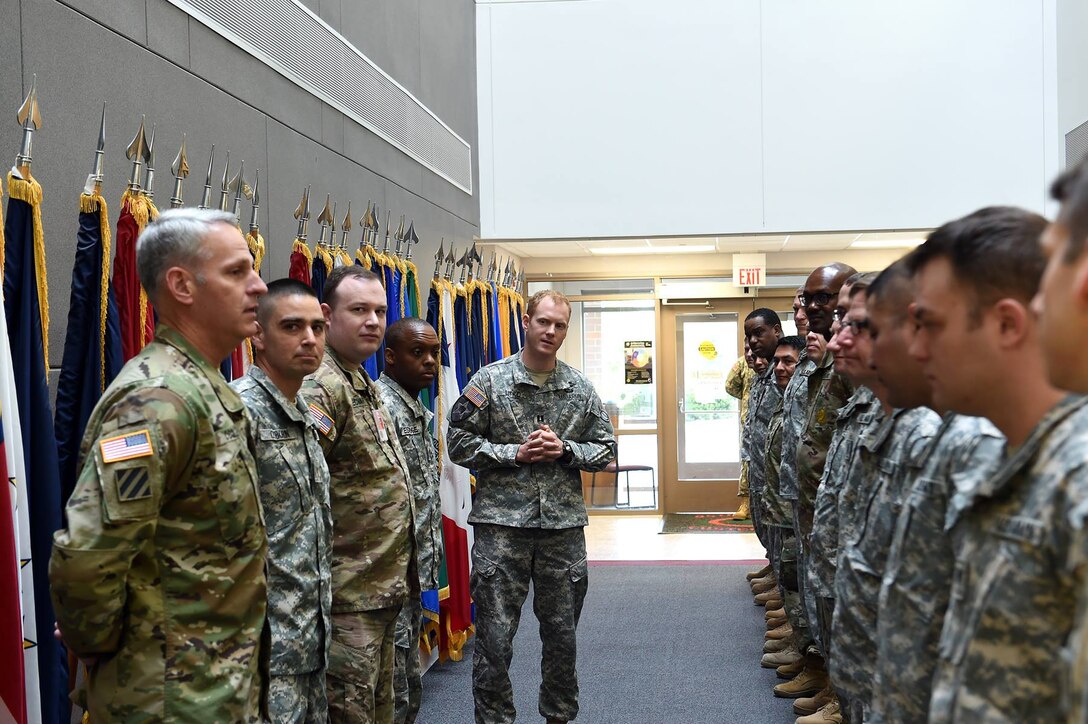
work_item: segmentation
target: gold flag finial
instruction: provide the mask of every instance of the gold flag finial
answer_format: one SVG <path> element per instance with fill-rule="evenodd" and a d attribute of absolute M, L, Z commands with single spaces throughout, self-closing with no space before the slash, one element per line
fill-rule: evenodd
<path fill-rule="evenodd" d="M 105 117 L 106 102 L 103 103 L 98 140 L 91 172 L 88 176 L 85 185 L 83 193 L 89 195 L 96 195 L 100 194 L 104 176 Z"/>
<path fill-rule="evenodd" d="M 296 236 L 300 241 L 305 241 L 307 237 L 307 227 L 310 216 L 309 205 L 309 195 L 310 187 L 308 184 L 305 188 L 299 204 L 293 215 L 297 220 L 299 224 Z"/>
<path fill-rule="evenodd" d="M 351 206 L 351 202 L 349 199 L 347 211 L 341 225 L 341 233 L 340 248 L 346 250 L 348 234 L 352 227 Z"/>
<path fill-rule="evenodd" d="M 183 132 L 183 139 L 178 153 L 171 166 L 171 172 L 174 177 L 174 186 L 172 195 L 170 201 L 171 208 L 180 208 L 183 203 L 183 195 L 182 195 L 184 179 L 189 175 L 190 170 L 187 162 L 186 149 L 186 137 Z"/>
<path fill-rule="evenodd" d="M 29 92 L 19 109 L 17 115 L 18 121 L 22 127 L 23 134 L 21 146 L 16 162 L 16 170 L 22 178 L 29 180 L 31 176 L 31 170 L 33 146 L 33 133 L 41 128 L 41 119 L 36 90 L 36 73 L 32 78 L 32 84 Z"/>
<path fill-rule="evenodd" d="M 145 130 L 145 117 L 141 115 L 141 120 L 140 125 L 136 134 L 126 149 L 126 156 L 133 164 L 130 178 L 128 186 L 130 192 L 138 192 L 141 190 L 140 175 L 140 170 L 148 154 Z"/>

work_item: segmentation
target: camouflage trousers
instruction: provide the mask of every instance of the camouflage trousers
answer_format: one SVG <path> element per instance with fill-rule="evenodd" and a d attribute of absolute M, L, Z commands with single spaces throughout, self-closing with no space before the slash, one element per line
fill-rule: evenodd
<path fill-rule="evenodd" d="M 809 552 L 808 547 L 808 537 L 811 532 L 813 510 L 804 508 L 805 502 L 796 498 L 793 502 L 793 529 L 797 544 L 797 573 L 798 599 L 800 606 L 800 620 L 798 624 L 794 624 L 795 638 L 800 651 L 804 651 L 815 644 L 813 633 L 812 620 L 809 611 L 808 600 L 809 594 L 806 576 Z"/>
<path fill-rule="evenodd" d="M 783 600 L 783 605 L 787 618 L 794 632 L 794 642 L 802 653 L 806 645 L 807 625 L 797 584 L 798 579 L 797 542 L 792 529 L 773 525 L 774 531 L 773 536 L 777 550 L 776 558 L 778 564 L 775 570 Z"/>
<path fill-rule="evenodd" d="M 531 580 L 534 593 L 533 605 L 542 644 L 541 683 L 538 708 L 543 718 L 564 721 L 574 720 L 578 712 L 578 685 L 576 667 L 576 629 L 588 585 L 588 575 L 584 531 L 582 527 L 554 530 L 475 524 L 474 529 L 475 540 L 472 552 L 471 592 L 476 608 L 476 637 L 473 656 L 473 690 L 476 724 L 508 724 L 514 722 L 516 713 L 509 673 L 513 652 L 512 645 Z"/>
<path fill-rule="evenodd" d="M 750 490 L 748 478 L 749 461 L 745 460 L 741 462 L 741 468 L 738 487 L 738 496 L 743 497 L 749 496 Z"/>
<path fill-rule="evenodd" d="M 749 494 L 750 512 L 755 534 L 760 542 L 768 552 L 769 557 L 772 544 L 770 540 L 770 533 L 764 517 L 763 507 L 762 492 L 761 488 L 750 487 L 748 493 Z"/>
<path fill-rule="evenodd" d="M 422 687 L 419 645 L 422 622 L 422 605 L 419 595 L 412 595 L 402 608 L 396 622 L 395 633 L 394 674 L 393 680 L 395 707 L 394 723 L 399 724 L 411 724 L 415 722 L 421 705 Z"/>
<path fill-rule="evenodd" d="M 322 724 L 328 721 L 328 704 L 326 690 L 326 670 L 322 668 L 314 672 L 296 675 L 275 675 L 270 676 L 268 699 L 269 721 L 273 724 Z"/>
<path fill-rule="evenodd" d="M 327 681 L 330 722 L 387 724 L 393 721 L 394 713 L 393 682 L 395 623 L 401 607 L 397 606 L 378 610 L 333 614 L 333 635 L 331 645 Z"/>

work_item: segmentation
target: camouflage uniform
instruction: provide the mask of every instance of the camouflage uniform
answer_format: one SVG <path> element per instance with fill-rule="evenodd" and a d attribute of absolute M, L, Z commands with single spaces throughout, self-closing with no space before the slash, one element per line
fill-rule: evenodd
<path fill-rule="evenodd" d="M 872 692 L 871 674 L 876 654 L 876 614 L 882 575 L 901 506 L 912 484 L 919 474 L 941 419 L 929 408 L 920 408 L 896 409 L 862 444 L 860 454 L 866 488 L 861 493 L 863 500 L 855 536 L 847 540 L 840 550 L 835 583 L 836 600 L 841 603 L 834 608 L 831 637 L 835 644 L 830 670 L 836 688 L 841 689 L 854 707 L 849 713 L 850 721 L 863 721 L 868 715 Z"/>
<path fill-rule="evenodd" d="M 376 387 L 362 368 L 349 365 L 328 345 L 320 368 L 304 382 L 303 392 L 321 435 L 321 444 L 330 473 L 333 526 L 332 601 L 333 631 L 328 670 L 329 719 L 348 722 L 392 721 L 394 715 L 393 684 L 395 622 L 403 603 L 419 594 L 414 558 L 413 503 L 408 484 L 408 468 L 388 412 L 383 406 Z"/>
<path fill-rule="evenodd" d="M 265 648 L 260 643 L 266 612 L 266 540 L 248 421 L 242 401 L 198 351 L 176 331 L 160 323 L 153 341 L 126 364 L 93 411 L 81 447 L 82 470 L 66 509 L 68 528 L 56 532 L 49 570 L 54 608 L 68 648 L 81 657 L 100 656 L 87 675 L 87 708 L 92 721 L 200 720 L 207 722 L 260 722 Z"/>
<path fill-rule="evenodd" d="M 748 366 L 744 357 L 739 357 L 726 379 L 726 393 L 739 400 L 739 418 L 742 426 L 746 424 L 750 389 L 756 377 L 755 372 Z M 738 490 L 738 496 L 745 497 L 749 495 L 748 464 L 748 451 L 744 444 L 744 436 L 742 430 L 741 453 L 741 469 Z"/>
<path fill-rule="evenodd" d="M 813 599 L 815 618 L 813 636 L 828 660 L 831 656 L 831 618 L 834 607 L 834 580 L 839 544 L 839 495 L 847 480 L 859 472 L 857 448 L 875 417 L 874 409 L 879 410 L 879 402 L 869 387 L 858 387 L 845 406 L 838 411 L 835 434 L 828 449 L 825 466 L 815 501 L 813 526 L 809 541 L 809 552 L 806 571 L 806 591 Z"/>
<path fill-rule="evenodd" d="M 515 721 L 513 694 L 508 672 L 514 635 L 531 578 L 543 649 L 539 710 L 542 717 L 570 721 L 577 716 L 576 628 L 588 582 L 583 526 L 588 524 L 579 470 L 600 471 L 615 457 L 616 447 L 611 421 L 593 387 L 582 374 L 560 361 L 543 386 L 538 387 L 518 355 L 509 356 L 478 371 L 452 409 L 448 436 L 449 454 L 454 462 L 477 470 L 478 486 L 469 522 L 475 524 L 471 591 L 476 607 L 476 640 L 473 659 L 473 686 L 476 722 L 496 724 Z M 571 454 L 558 461 L 523 465 L 515 460 L 519 447 L 540 424 L 547 424 L 559 439 L 570 444 Z"/>
<path fill-rule="evenodd" d="M 768 425 L 774 409 L 781 404 L 782 393 L 776 385 L 773 369 L 769 367 L 764 373 L 754 379 L 749 394 L 748 414 L 742 430 L 742 448 L 746 450 L 748 459 L 747 474 L 751 499 L 750 503 L 753 525 L 758 537 L 770 554 L 772 547 L 767 539 L 768 535 L 762 520 L 762 504 L 760 499 L 764 484 L 765 458 L 767 453 L 766 438 Z"/>
<path fill-rule="evenodd" d="M 803 626 L 803 610 L 797 585 L 797 545 L 792 523 L 792 510 L 789 502 L 781 498 L 779 488 L 779 477 L 783 447 L 781 443 L 784 421 L 782 400 L 779 396 L 767 428 L 766 450 L 761 501 L 763 522 L 769 543 L 768 554 L 784 604 L 787 617 L 792 626 Z"/>
<path fill-rule="evenodd" d="M 951 536 L 944 530 L 950 497 L 957 491 L 967 491 L 993 474 L 1001 463 L 1005 440 L 988 420 L 946 413 L 921 473 L 913 481 L 896 523 L 881 586 L 877 619 L 877 651 L 871 721 L 926 721 L 937 660 L 937 646 L 951 587 L 955 553 Z"/>
<path fill-rule="evenodd" d="M 1085 581 L 1088 552 L 1088 397 L 1069 396 L 1049 412 L 994 476 L 970 491 L 956 491 L 948 513 L 957 552 L 952 590 L 939 645 L 939 658 L 930 711 L 930 721 L 1084 722 L 1087 717 L 1088 679 L 1085 675 L 1085 632 L 1088 592 Z"/>
<path fill-rule="evenodd" d="M 420 591 L 438 590 L 442 554 L 442 518 L 439 493 L 439 465 L 436 439 L 432 433 L 432 413 L 390 376 L 382 373 L 377 384 L 383 403 L 393 419 L 399 440 L 407 462 L 415 512 L 414 528 Z M 395 722 L 414 722 L 420 707 L 422 692 L 419 646 L 422 623 L 422 604 L 417 596 L 405 603 L 397 620 L 395 646 L 394 692 L 396 708 Z"/>
<path fill-rule="evenodd" d="M 246 375 L 231 384 L 248 409 L 255 430 L 256 458 L 262 507 L 264 512 L 269 545 L 268 568 L 268 617 L 271 633 L 269 717 L 272 722 L 325 722 L 328 715 L 325 677 L 331 633 L 331 538 L 332 524 L 329 491 L 329 473 L 319 444 L 317 428 L 301 393 L 292 404 L 259 366 L 251 366 Z"/>

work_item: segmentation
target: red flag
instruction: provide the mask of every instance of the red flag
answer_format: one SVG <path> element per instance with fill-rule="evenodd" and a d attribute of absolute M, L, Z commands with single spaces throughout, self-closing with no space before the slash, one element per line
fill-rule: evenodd
<path fill-rule="evenodd" d="M 139 281 L 136 268 L 136 243 L 138 236 L 149 220 L 150 210 L 146 198 L 141 193 L 131 194 L 127 190 L 122 197 L 122 206 L 117 226 L 113 284 L 120 320 L 123 359 L 128 361 L 154 337 L 154 317 L 152 308 Z"/>
<path fill-rule="evenodd" d="M 311 279 L 313 259 L 313 255 L 305 241 L 296 238 L 294 242 L 292 252 L 290 258 L 289 277 L 311 286 Z"/>

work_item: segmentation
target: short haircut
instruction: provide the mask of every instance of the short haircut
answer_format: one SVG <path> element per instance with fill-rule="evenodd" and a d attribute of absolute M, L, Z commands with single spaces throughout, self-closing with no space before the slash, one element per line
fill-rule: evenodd
<path fill-rule="evenodd" d="M 878 272 L 859 272 L 846 281 L 851 286 L 848 294 L 851 299 L 857 294 L 867 291 L 873 282 L 878 276 Z"/>
<path fill-rule="evenodd" d="M 259 298 L 257 316 L 261 325 L 265 326 L 278 300 L 290 296 L 305 296 L 317 299 L 317 293 L 308 285 L 293 278 L 282 278 L 267 283 L 267 292 Z"/>
<path fill-rule="evenodd" d="M 946 223 L 930 234 L 926 242 L 903 259 L 910 273 L 916 274 L 932 261 L 945 257 L 951 264 L 954 278 L 974 297 L 970 316 L 976 321 L 981 318 L 981 307 L 990 305 L 1003 298 L 1014 298 L 1027 305 L 1037 292 L 1046 261 L 1039 244 L 1039 237 L 1047 225 L 1046 219 L 1039 215 L 1016 207 L 1001 206 L 983 208 L 959 219 Z"/>
<path fill-rule="evenodd" d="M 749 313 L 745 318 L 744 322 L 757 318 L 761 318 L 764 322 L 770 326 L 781 326 L 781 321 L 779 315 L 774 311 L 768 308 L 758 308 Z"/>
<path fill-rule="evenodd" d="M 901 321 L 908 316 L 909 306 L 912 300 L 912 275 L 906 259 L 899 259 L 887 267 L 876 276 L 869 285 L 867 293 L 867 305 L 879 305 L 882 309 L 893 312 L 895 321 Z"/>
<path fill-rule="evenodd" d="M 386 348 L 398 349 L 408 336 L 409 332 L 427 329 L 435 331 L 431 324 L 419 317 L 406 317 L 398 320 L 388 327 L 385 337 L 385 342 Z"/>
<path fill-rule="evenodd" d="M 1083 253 L 1088 235 L 1088 154 L 1079 163 L 1063 172 L 1053 183 L 1050 190 L 1052 198 L 1062 203 L 1057 220 L 1069 230 L 1069 236 L 1065 258 L 1066 263 L 1074 261 Z"/>
<path fill-rule="evenodd" d="M 541 302 L 546 298 L 552 299 L 554 303 L 566 305 L 568 312 L 568 317 L 572 309 L 571 304 L 567 297 L 559 291 L 548 289 L 536 292 L 528 300 L 525 313 L 528 318 L 532 319 L 535 311 Z"/>
<path fill-rule="evenodd" d="M 783 346 L 788 346 L 796 350 L 801 356 L 806 350 L 806 342 L 804 338 L 798 335 L 792 335 L 788 336 L 785 336 L 779 339 L 776 349 Z"/>
<path fill-rule="evenodd" d="M 383 279 L 375 273 L 359 265 L 350 264 L 334 268 L 327 277 L 323 291 L 323 301 L 331 308 L 335 308 L 338 288 L 345 279 L 357 279 L 361 281 L 375 281 L 381 284 Z"/>
<path fill-rule="evenodd" d="M 165 272 L 172 267 L 180 266 L 195 272 L 194 267 L 204 260 L 201 255 L 204 239 L 216 223 L 221 223 L 236 227 L 236 219 L 233 214 L 216 210 L 204 210 L 192 208 L 180 208 L 166 211 L 148 224 L 138 238 L 136 245 L 136 266 L 139 279 L 147 294 L 154 301 L 158 299 Z M 203 277 L 197 274 L 197 281 L 203 284 Z"/>

